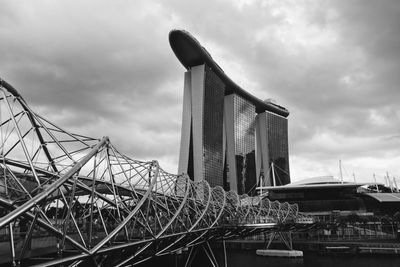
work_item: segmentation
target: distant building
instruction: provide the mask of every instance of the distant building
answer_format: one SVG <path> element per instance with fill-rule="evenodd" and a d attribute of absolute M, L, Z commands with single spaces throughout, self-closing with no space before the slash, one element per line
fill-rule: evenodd
<path fill-rule="evenodd" d="M 332 216 L 332 214 L 343 214 L 347 215 L 353 213 L 361 215 L 386 214 L 393 214 L 398 211 L 400 200 L 400 194 L 397 190 L 393 190 L 381 184 L 342 182 L 329 176 L 318 177 L 310 178 L 282 186 L 265 186 L 257 188 L 272 201 L 288 202 L 292 204 L 296 203 L 299 207 L 299 211 L 318 216 Z"/>
<path fill-rule="evenodd" d="M 170 43 L 173 50 L 180 61 L 186 68 L 184 83 L 184 97 L 182 121 L 182 135 L 181 140 L 178 173 L 186 173 L 195 181 L 205 180 L 212 186 L 221 186 L 228 190 L 233 190 L 241 194 L 254 194 L 255 189 L 263 178 L 263 185 L 281 185 L 290 183 L 288 148 L 287 117 L 290 113 L 284 108 L 269 101 L 264 102 L 242 89 L 229 78 L 196 39 L 184 31 L 175 30 L 170 33 Z"/>

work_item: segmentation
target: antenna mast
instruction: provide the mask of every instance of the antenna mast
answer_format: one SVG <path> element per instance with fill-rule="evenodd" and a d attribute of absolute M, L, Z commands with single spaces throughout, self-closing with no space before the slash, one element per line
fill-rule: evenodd
<path fill-rule="evenodd" d="M 339 166 L 340 176 L 341 184 L 343 184 L 343 179 L 342 168 L 341 159 L 339 159 Z"/>
<path fill-rule="evenodd" d="M 379 193 L 379 190 L 378 185 L 376 181 L 376 179 L 375 172 L 373 175 L 374 181 L 376 188 L 377 193 Z"/>

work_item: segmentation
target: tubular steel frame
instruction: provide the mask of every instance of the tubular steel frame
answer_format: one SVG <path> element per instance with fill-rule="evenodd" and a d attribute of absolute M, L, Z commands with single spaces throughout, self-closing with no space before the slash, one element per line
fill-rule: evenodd
<path fill-rule="evenodd" d="M 243 236 L 260 232 L 292 227 L 300 216 L 297 205 L 269 201 L 260 197 L 238 196 L 234 191 L 226 192 L 220 187 L 211 188 L 206 181 L 194 182 L 186 175 L 175 175 L 165 172 L 156 161 L 145 162 L 132 159 L 120 153 L 106 137 L 98 139 L 68 132 L 33 112 L 23 98 L 11 85 L 0 79 L 0 227 L 0 252 L 4 252 L 7 241 L 11 264 L 51 266 L 62 265 L 75 266 L 89 264 L 97 266 L 122 266 L 138 264 L 152 257 L 176 252 L 182 249 L 207 244 L 210 240 L 231 238 L 239 235 Z"/>

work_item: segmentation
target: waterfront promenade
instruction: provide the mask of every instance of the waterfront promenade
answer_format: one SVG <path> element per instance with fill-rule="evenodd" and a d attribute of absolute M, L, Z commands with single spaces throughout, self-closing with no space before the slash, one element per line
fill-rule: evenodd
<path fill-rule="evenodd" d="M 293 240 L 293 249 L 300 250 L 307 252 L 316 252 L 322 254 L 373 254 L 400 255 L 400 242 L 393 239 L 382 239 L 360 240 L 324 240 L 312 239 L 308 240 Z M 227 248 L 235 250 L 252 250 L 260 249 L 265 247 L 265 240 L 254 240 L 238 239 L 236 240 L 231 240 L 226 243 Z M 284 248 L 283 244 L 278 241 L 272 243 L 272 246 L 278 248 Z"/>
<path fill-rule="evenodd" d="M 266 257 L 256 255 L 254 249 L 237 249 L 227 248 L 227 267 L 241 267 L 245 266 L 258 267 L 319 267 L 336 267 L 340 266 L 345 267 L 349 266 L 354 267 L 376 266 L 383 267 L 396 267 L 400 266 L 400 255 L 376 254 L 364 254 L 340 253 L 320 253 L 313 251 L 304 251 L 304 258 L 288 258 Z M 159 266 L 170 267 L 185 267 L 185 260 L 187 255 L 184 253 L 175 257 L 168 257 L 156 258 L 144 264 L 140 265 L 142 267 L 155 267 Z M 205 255 L 201 254 L 198 260 L 193 263 L 192 267 L 197 267 L 212 266 L 206 264 L 207 258 Z M 223 266 L 223 260 L 224 256 L 223 251 L 217 248 L 215 254 L 219 263 L 219 266 Z"/>

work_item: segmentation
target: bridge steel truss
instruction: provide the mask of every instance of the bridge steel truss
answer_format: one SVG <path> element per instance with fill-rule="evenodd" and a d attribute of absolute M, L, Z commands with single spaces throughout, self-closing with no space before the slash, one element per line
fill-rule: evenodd
<path fill-rule="evenodd" d="M 292 227 L 301 215 L 297 206 L 244 195 L 239 197 L 234 191 L 226 192 L 220 187 L 211 188 L 207 182 L 194 182 L 186 175 L 175 175 L 165 172 L 156 161 L 145 162 L 132 159 L 121 153 L 113 146 L 108 137 L 97 139 L 69 132 L 59 127 L 33 111 L 18 92 L 2 79 L 0 85 L 0 230 L 0 253 L 8 253 L 11 264 L 51 266 L 57 265 L 76 266 L 90 264 L 96 266 L 123 266 L 137 264 L 152 257 L 172 253 L 213 240 L 224 239 Z"/>

